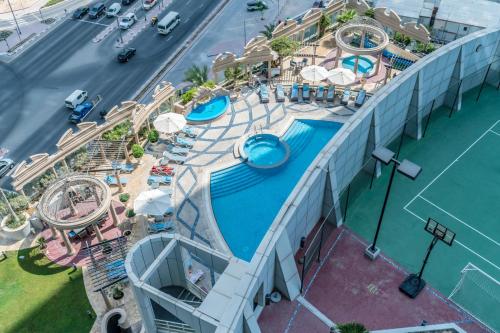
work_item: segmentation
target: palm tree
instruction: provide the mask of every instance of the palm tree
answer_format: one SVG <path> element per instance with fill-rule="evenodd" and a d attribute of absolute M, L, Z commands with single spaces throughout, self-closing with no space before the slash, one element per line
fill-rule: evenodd
<path fill-rule="evenodd" d="M 191 82 L 197 86 L 200 86 L 207 81 L 208 81 L 208 67 L 209 66 L 205 65 L 202 67 L 198 67 L 195 63 L 192 67 L 185 71 L 184 76 L 185 74 L 185 81 L 187 81 Z"/>
<path fill-rule="evenodd" d="M 241 67 L 240 66 L 237 66 L 233 67 L 229 67 L 224 71 L 224 75 L 226 79 L 226 80 L 230 81 L 234 84 L 242 74 L 243 72 Z"/>
<path fill-rule="evenodd" d="M 337 21 L 342 24 L 346 23 L 356 17 L 357 15 L 356 11 L 352 9 L 345 11 L 337 17 Z"/>
<path fill-rule="evenodd" d="M 265 29 L 259 32 L 264 36 L 269 40 L 272 39 L 272 34 L 276 26 L 275 24 L 271 23 L 264 26 Z"/>

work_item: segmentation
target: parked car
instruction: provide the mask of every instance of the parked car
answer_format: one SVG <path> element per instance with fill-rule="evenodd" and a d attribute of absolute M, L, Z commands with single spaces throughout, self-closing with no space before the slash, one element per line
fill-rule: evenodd
<path fill-rule="evenodd" d="M 125 48 L 118 54 L 117 58 L 118 62 L 122 63 L 127 62 L 128 62 L 130 58 L 131 58 L 135 55 L 136 51 L 136 49 L 134 48 Z"/>
<path fill-rule="evenodd" d="M 120 11 L 121 9 L 121 5 L 118 3 L 113 3 L 113 4 L 109 6 L 108 10 L 106 11 L 106 15 L 108 18 L 112 17 L 116 17 Z"/>
<path fill-rule="evenodd" d="M 74 109 L 78 104 L 82 103 L 86 100 L 88 96 L 88 92 L 87 91 L 76 89 L 78 90 L 73 91 L 65 100 L 65 105 L 67 108 Z"/>
<path fill-rule="evenodd" d="M 157 2 L 157 0 L 144 0 L 143 3 L 143 8 L 146 10 L 148 10 L 152 8 Z"/>
<path fill-rule="evenodd" d="M 5 158 L 6 159 L 0 159 L 0 178 L 1 178 L 7 174 L 14 166 L 15 165 L 13 160 Z"/>
<path fill-rule="evenodd" d="M 81 7 L 76 10 L 75 11 L 72 16 L 74 20 L 75 19 L 82 19 L 89 11 L 89 7 Z"/>
<path fill-rule="evenodd" d="M 130 5 L 136 1 L 134 0 L 121 0 L 122 5 Z"/>
<path fill-rule="evenodd" d="M 106 9 L 105 5 L 102 3 L 97 3 L 91 8 L 89 14 L 89 18 L 94 19 L 98 18 L 99 17 L 105 13 Z"/>
<path fill-rule="evenodd" d="M 247 2 L 247 11 L 253 12 L 251 11 L 265 10 L 269 8 L 269 6 L 263 1 L 254 1 L 250 2 Z"/>
<path fill-rule="evenodd" d="M 127 14 L 121 18 L 119 24 L 120 28 L 125 30 L 130 28 L 136 21 L 137 19 L 134 13 L 129 13 Z"/>
<path fill-rule="evenodd" d="M 91 101 L 87 101 L 83 103 L 78 105 L 77 106 L 73 111 L 73 112 L 69 118 L 70 122 L 75 123 L 79 123 L 92 111 L 94 107 L 94 103 L 90 102 Z"/>

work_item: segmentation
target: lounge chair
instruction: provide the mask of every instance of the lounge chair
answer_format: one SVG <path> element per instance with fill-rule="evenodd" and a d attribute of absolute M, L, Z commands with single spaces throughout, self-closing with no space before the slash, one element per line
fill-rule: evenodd
<path fill-rule="evenodd" d="M 363 89 L 359 91 L 357 96 L 356 97 L 355 102 L 355 106 L 358 107 L 362 106 L 363 105 L 366 98 L 366 91 Z"/>
<path fill-rule="evenodd" d="M 335 86 L 331 85 L 328 87 L 327 96 L 327 102 L 329 102 L 333 103 L 335 98 Z"/>
<path fill-rule="evenodd" d="M 173 162 L 178 164 L 182 164 L 186 161 L 187 157 L 185 156 L 177 155 L 166 152 L 165 153 L 164 151 L 162 161 L 161 159 L 160 164 L 164 165 L 170 163 L 168 162 Z"/>
<path fill-rule="evenodd" d="M 345 89 L 342 95 L 341 100 L 341 104 L 343 105 L 347 105 L 350 99 L 351 93 L 352 92 L 348 89 Z"/>
<path fill-rule="evenodd" d="M 284 87 L 280 84 L 277 84 L 275 92 L 276 92 L 276 101 L 279 102 L 284 102 L 285 100 L 285 94 L 283 88 Z"/>
<path fill-rule="evenodd" d="M 305 83 L 304 85 L 303 83 L 302 97 L 304 101 L 309 101 L 310 97 L 310 89 L 309 84 Z"/>
<path fill-rule="evenodd" d="M 112 162 L 112 167 L 113 169 L 117 169 L 123 172 L 130 173 L 134 171 L 134 167 L 132 164 L 128 163 L 120 163 Z"/>
<path fill-rule="evenodd" d="M 259 90 L 259 94 L 261 103 L 269 103 L 269 92 L 267 87 L 265 84 L 261 84 Z"/>
<path fill-rule="evenodd" d="M 152 223 L 148 224 L 148 232 L 151 233 L 156 233 L 165 231 L 169 231 L 173 230 L 175 226 L 173 222 L 171 221 L 164 221 L 166 222 L 162 222 Z"/>
<path fill-rule="evenodd" d="M 187 155 L 189 153 L 190 149 L 185 147 L 179 147 L 173 146 L 169 151 L 174 154 L 183 155 Z"/>
<path fill-rule="evenodd" d="M 194 138 L 198 135 L 194 128 L 188 126 L 184 126 L 186 127 L 182 128 L 181 132 L 185 134 L 185 135 L 189 137 Z"/>
<path fill-rule="evenodd" d="M 297 83 L 293 83 L 290 94 L 290 100 L 293 102 L 297 102 L 298 100 L 299 91 L 299 87 Z"/>
<path fill-rule="evenodd" d="M 324 88 L 321 84 L 317 89 L 316 91 L 315 100 L 321 102 L 323 101 L 324 97 Z"/>
<path fill-rule="evenodd" d="M 114 176 L 109 175 L 105 177 L 104 176 L 104 181 L 109 185 L 118 185 L 118 181 L 116 177 Z M 123 177 L 119 177 L 121 185 L 126 185 L 128 182 L 127 178 Z"/>
<path fill-rule="evenodd" d="M 191 147 L 194 145 L 195 141 L 189 138 L 181 137 L 177 136 L 176 139 L 176 144 L 182 146 L 187 147 Z"/>
<path fill-rule="evenodd" d="M 164 184 L 170 184 L 172 181 L 172 177 L 170 176 L 149 176 L 147 180 L 148 185 L 152 185 L 153 183 Z"/>

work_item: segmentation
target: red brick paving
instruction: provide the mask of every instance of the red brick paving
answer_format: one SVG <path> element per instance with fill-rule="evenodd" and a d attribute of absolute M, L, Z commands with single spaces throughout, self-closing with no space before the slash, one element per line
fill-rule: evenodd
<path fill-rule="evenodd" d="M 362 254 L 366 245 L 349 230 L 343 227 L 333 232 L 324 249 L 324 255 L 335 244 L 330 254 L 322 263 L 321 269 L 316 263 L 306 276 L 305 298 L 334 322 L 341 323 L 354 321 L 363 323 L 370 330 L 417 326 L 424 320 L 431 324 L 454 322 L 469 332 L 480 333 L 489 331 L 478 324 L 448 301 L 434 289 L 427 287 L 414 301 L 398 291 L 398 286 L 408 273 L 383 256 L 372 262 Z M 328 332 L 328 327 L 297 302 L 283 301 L 278 304 L 273 304 L 265 308 L 258 322 L 263 332 Z M 313 282 L 307 289 L 308 283 L 312 278 Z"/>

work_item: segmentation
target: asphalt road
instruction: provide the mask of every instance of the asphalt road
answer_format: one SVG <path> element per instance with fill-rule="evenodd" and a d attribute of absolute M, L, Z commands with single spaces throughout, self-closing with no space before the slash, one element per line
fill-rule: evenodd
<path fill-rule="evenodd" d="M 104 99 L 88 117 L 86 121 L 99 121 L 99 110 L 108 109 L 120 102 L 132 98 L 134 94 L 159 67 L 186 39 L 208 14 L 221 0 L 186 1 L 182 0 L 174 0 L 162 13 L 160 18 L 171 10 L 180 12 L 181 22 L 168 36 L 159 35 L 154 27 L 149 27 L 142 31 L 127 45 L 137 49 L 137 54 L 129 63 L 119 64 L 116 60 L 118 49 L 113 46 L 119 34 L 116 30 L 100 43 L 93 43 L 92 39 L 110 24 L 116 24 L 115 19 L 101 18 L 91 22 L 68 20 L 62 23 L 43 39 L 8 64 L 0 61 L 0 147 L 9 149 L 8 157 L 18 162 L 38 153 L 55 151 L 55 145 L 62 134 L 70 127 L 76 128 L 67 121 L 71 111 L 64 107 L 64 100 L 75 89 L 87 90 L 92 99 L 99 93 Z M 115 1 L 107 0 L 106 6 Z"/>

